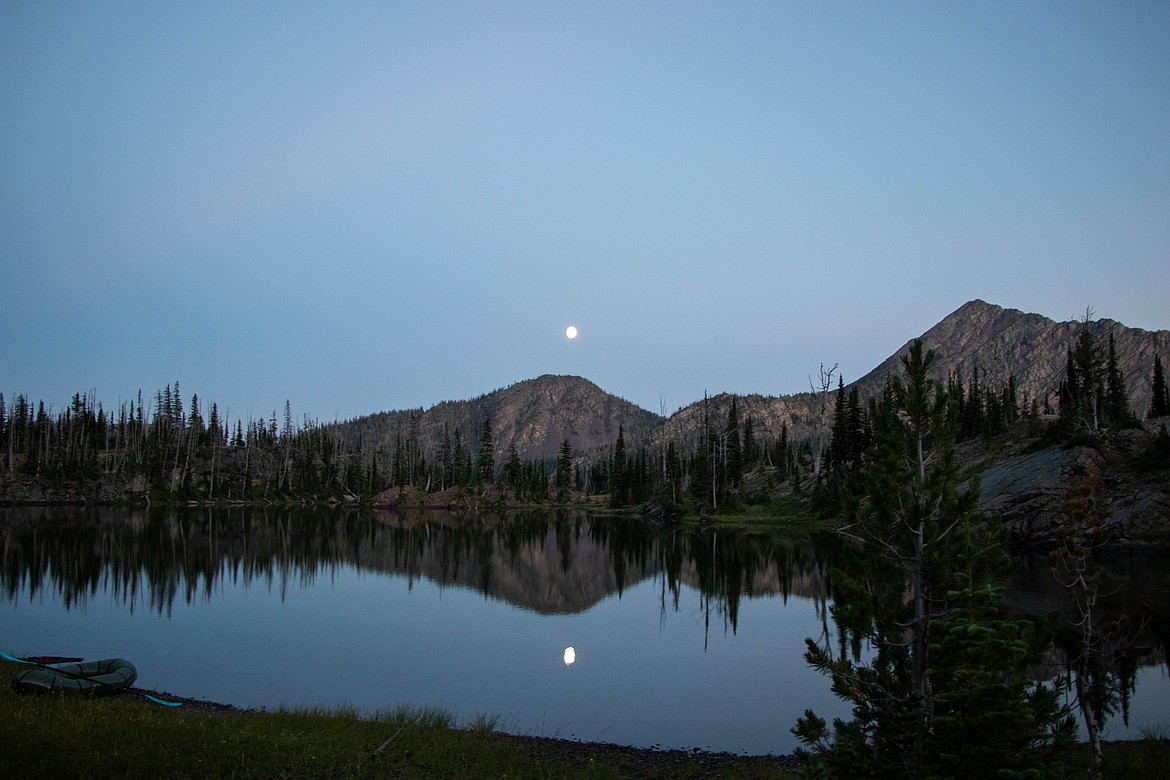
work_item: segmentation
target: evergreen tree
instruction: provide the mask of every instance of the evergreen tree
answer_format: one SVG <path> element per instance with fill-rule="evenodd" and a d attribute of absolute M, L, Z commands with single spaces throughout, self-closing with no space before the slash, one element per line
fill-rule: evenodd
<path fill-rule="evenodd" d="M 213 402 L 210 408 L 208 422 L 208 443 L 218 446 L 223 444 L 226 440 L 226 435 L 224 429 L 224 424 L 220 419 L 216 403 Z"/>
<path fill-rule="evenodd" d="M 1069 354 L 1067 374 L 1068 396 L 1068 408 L 1066 413 L 1065 398 L 1061 398 L 1061 418 L 1075 428 L 1096 432 L 1100 427 L 1100 410 L 1103 391 L 1102 372 L 1102 360 L 1099 349 L 1089 328 L 1087 314 L 1086 320 L 1081 329 L 1076 342 Z"/>
<path fill-rule="evenodd" d="M 1168 389 L 1162 364 L 1159 356 L 1155 354 L 1152 383 L 1152 396 L 1148 417 L 1157 418 L 1170 415 L 1170 393 Z"/>
<path fill-rule="evenodd" d="M 3 394 L 0 392 L 0 452 L 7 451 L 9 436 L 8 418 Z"/>
<path fill-rule="evenodd" d="M 502 480 L 507 487 L 512 490 L 514 495 L 518 497 L 520 496 L 523 480 L 523 466 L 521 462 L 514 441 L 509 448 L 509 456 L 503 468 Z"/>
<path fill-rule="evenodd" d="M 573 470 L 572 455 L 572 447 L 570 439 L 566 438 L 562 442 L 558 457 L 555 475 L 555 484 L 558 494 L 558 500 L 565 500 L 571 487 L 571 482 Z"/>
<path fill-rule="evenodd" d="M 480 482 L 484 484 L 492 484 L 494 480 L 494 452 L 493 437 L 490 416 L 483 421 L 480 443 L 477 475 Z"/>
<path fill-rule="evenodd" d="M 707 394 L 704 395 L 700 437 L 692 460 L 690 472 L 689 493 L 701 504 L 713 500 L 714 484 L 711 433 L 707 409 Z"/>
<path fill-rule="evenodd" d="M 755 434 L 753 417 L 749 414 L 745 420 L 743 430 L 743 458 L 744 470 L 749 469 L 756 465 L 759 458 L 759 446 Z"/>
<path fill-rule="evenodd" d="M 624 427 L 620 423 L 618 436 L 614 446 L 609 474 L 611 505 L 616 506 L 623 506 L 629 503 L 630 488 L 627 470 L 627 455 L 624 437 Z"/>
<path fill-rule="evenodd" d="M 197 394 L 193 394 L 191 401 L 191 407 L 188 419 L 186 425 L 195 442 L 205 441 L 206 437 L 206 428 L 201 413 L 199 399 Z"/>
<path fill-rule="evenodd" d="M 1105 407 L 1108 424 L 1115 427 L 1132 425 L 1136 422 L 1130 407 L 1127 388 L 1119 366 L 1116 350 L 1114 336 L 1110 333 L 1108 340 L 1106 368 L 1105 373 Z"/>
<path fill-rule="evenodd" d="M 847 448 L 844 441 L 847 422 L 847 405 L 843 382 L 843 377 L 839 376 L 839 382 L 835 402 L 833 424 L 830 434 L 830 441 L 827 454 L 830 468 L 835 466 L 841 469 L 846 459 L 845 453 Z"/>
<path fill-rule="evenodd" d="M 977 522 L 978 485 L 960 493 L 952 449 L 957 422 L 945 393 L 929 376 L 934 357 L 917 339 L 902 360 L 905 379 L 894 377 L 884 398 L 871 404 L 875 438 L 863 495 L 847 500 L 848 530 L 860 540 L 868 562 L 851 575 L 841 574 L 832 613 L 842 635 L 840 656 L 831 648 L 806 639 L 808 663 L 831 677 L 834 692 L 853 703 L 853 719 L 829 724 L 808 710 L 792 731 L 832 775 L 858 777 L 986 776 L 995 772 L 1042 772 L 1043 762 L 1033 749 L 1048 743 L 1057 703 L 1053 691 L 1029 684 L 1019 673 L 1029 662 L 1024 626 L 1001 623 L 995 610 L 987 561 L 999 544 L 980 537 Z M 867 638 L 877 654 L 865 665 L 846 648 Z M 881 576 L 887 566 L 903 576 Z M 1002 721 L 981 716 L 1008 712 Z"/>
<path fill-rule="evenodd" d="M 737 400 L 735 396 L 732 396 L 727 425 L 726 452 L 726 462 L 727 480 L 731 488 L 738 488 L 742 480 L 744 459 L 739 420 Z"/>
<path fill-rule="evenodd" d="M 773 464 L 778 470 L 779 474 L 779 478 L 782 482 L 787 479 L 790 473 L 790 469 L 789 465 L 790 459 L 787 422 L 782 422 L 780 435 L 776 441 L 774 448 L 773 459 Z"/>

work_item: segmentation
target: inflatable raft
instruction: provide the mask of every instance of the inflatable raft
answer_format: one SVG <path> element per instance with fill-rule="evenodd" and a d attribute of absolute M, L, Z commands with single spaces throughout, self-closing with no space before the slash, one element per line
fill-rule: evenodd
<path fill-rule="evenodd" d="M 17 692 L 32 693 L 59 693 L 92 696 L 109 695 L 130 687 L 137 678 L 137 671 L 133 664 L 125 659 L 115 658 L 79 663 L 69 663 L 42 667 L 19 673 L 13 678 L 12 686 Z"/>

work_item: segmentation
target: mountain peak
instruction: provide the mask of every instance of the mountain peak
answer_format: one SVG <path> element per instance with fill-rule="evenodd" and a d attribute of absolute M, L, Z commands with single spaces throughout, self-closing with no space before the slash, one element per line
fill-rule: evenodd
<path fill-rule="evenodd" d="M 469 401 L 445 401 L 426 410 L 389 412 L 352 421 L 349 428 L 391 452 L 397 438 L 416 430 L 428 459 L 434 457 L 445 430 L 453 437 L 458 430 L 465 448 L 477 448 L 485 421 L 491 421 L 496 462 L 506 458 L 514 445 L 521 459 L 554 459 L 566 438 L 577 454 L 613 444 L 622 426 L 630 443 L 663 435 L 663 418 L 605 391 L 584 376 L 545 374 L 492 391 Z M 935 375 L 940 379 L 957 372 L 968 387 L 977 369 L 980 387 L 996 393 L 1014 376 L 1019 402 L 1043 404 L 1046 398 L 1053 399 L 1065 368 L 1068 351 L 1085 325 L 1083 321 L 1056 322 L 1046 317 L 973 299 L 958 308 L 919 337 L 936 354 Z M 1111 334 L 1134 412 L 1140 417 L 1148 406 L 1154 355 L 1170 356 L 1170 331 L 1143 331 L 1105 319 L 1087 323 L 1103 350 Z M 793 436 L 804 435 L 813 396 L 805 392 L 788 397 L 737 395 L 740 419 L 752 418 L 757 436 L 775 438 L 786 425 Z M 732 396 L 723 392 L 702 401 L 697 399 L 671 416 L 670 430 L 685 437 L 697 429 L 704 413 L 725 421 Z M 880 394 L 887 375 L 898 373 L 909 341 L 856 383 L 863 396 Z"/>
<path fill-rule="evenodd" d="M 936 374 L 941 377 L 957 371 L 967 382 L 978 369 L 981 387 L 997 390 L 1014 376 L 1020 401 L 1035 399 L 1042 404 L 1045 398 L 1054 396 L 1063 375 L 1068 352 L 1086 323 L 1076 320 L 1057 322 L 1042 315 L 1003 307 L 976 298 L 964 304 L 920 336 L 926 347 L 936 352 Z M 1170 355 L 1170 331 L 1151 332 L 1130 328 L 1109 319 L 1088 321 L 1088 327 L 1102 350 L 1113 334 L 1119 365 L 1125 378 L 1133 410 L 1140 416 L 1150 400 L 1150 378 L 1155 354 Z M 900 357 L 909 346 L 908 342 L 857 383 L 864 393 L 878 393 L 887 375 L 900 370 Z"/>

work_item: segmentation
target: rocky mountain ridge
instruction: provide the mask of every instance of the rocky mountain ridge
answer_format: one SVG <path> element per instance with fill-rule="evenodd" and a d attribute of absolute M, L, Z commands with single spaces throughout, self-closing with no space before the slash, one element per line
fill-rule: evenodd
<path fill-rule="evenodd" d="M 1068 349 L 1072 347 L 1086 323 L 1075 320 L 1057 322 L 1038 314 L 1003 308 L 977 299 L 967 303 L 920 336 L 927 347 L 935 350 L 937 365 L 946 372 L 957 371 L 969 382 L 977 365 L 981 383 L 998 389 L 1014 374 L 1019 399 L 1037 399 L 1042 403 L 1045 396 L 1055 399 L 1066 365 Z M 1143 417 L 1151 401 L 1151 381 L 1155 354 L 1170 359 L 1170 330 L 1149 331 L 1129 327 L 1110 319 L 1089 320 L 1087 326 L 1098 346 L 1104 351 L 1111 333 L 1114 338 L 1118 363 L 1125 380 L 1132 408 L 1137 417 Z M 879 392 L 886 376 L 900 370 L 900 358 L 910 345 L 909 341 L 857 382 L 864 395 Z"/>
<path fill-rule="evenodd" d="M 495 460 L 500 464 L 513 446 L 523 460 L 555 459 L 564 440 L 568 439 L 575 452 L 584 452 L 613 444 L 621 426 L 628 437 L 636 441 L 661 422 L 662 418 L 602 389 L 582 377 L 544 375 L 533 379 L 525 380 L 467 401 L 445 401 L 429 408 L 377 413 L 335 425 L 348 437 L 358 438 L 392 452 L 396 438 L 417 438 L 425 458 L 432 459 L 438 452 L 445 428 L 450 438 L 459 430 L 463 446 L 478 454 L 484 421 L 490 419 Z"/>
<path fill-rule="evenodd" d="M 347 436 L 364 438 L 390 450 L 396 437 L 416 436 L 426 457 L 434 457 L 445 425 L 451 436 L 458 428 L 464 445 L 476 452 L 484 419 L 491 418 L 496 462 L 506 457 L 512 445 L 524 460 L 555 458 L 562 441 L 567 438 L 577 454 L 612 445 L 622 425 L 628 442 L 646 441 L 654 446 L 671 436 L 684 444 L 698 435 L 704 409 L 715 421 L 726 421 L 732 395 L 722 393 L 691 403 L 665 418 L 609 393 L 583 377 L 545 375 L 500 389 L 468 401 L 446 401 L 429 408 L 379 413 L 336 424 Z M 941 381 L 954 371 L 968 383 L 978 365 L 981 386 L 997 389 L 1014 375 L 1020 402 L 1055 400 L 1070 349 L 1084 324 L 1076 320 L 1057 322 L 1043 316 L 973 300 L 962 306 L 919 336 L 936 354 L 936 375 Z M 1170 330 L 1146 331 L 1103 318 L 1087 324 L 1103 350 L 1111 333 L 1134 413 L 1142 417 L 1150 402 L 1152 371 L 1155 354 L 1170 358 Z M 782 396 L 755 394 L 736 396 L 741 421 L 751 416 L 757 437 L 766 442 L 778 436 L 785 425 L 793 439 L 808 435 L 818 404 L 817 394 L 811 392 Z M 900 360 L 912 338 L 866 375 L 845 387 L 858 386 L 863 398 L 879 393 L 887 375 L 900 371 Z"/>

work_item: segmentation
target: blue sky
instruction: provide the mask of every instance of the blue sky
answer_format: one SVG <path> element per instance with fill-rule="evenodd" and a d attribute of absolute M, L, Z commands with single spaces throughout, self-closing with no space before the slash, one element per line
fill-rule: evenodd
<path fill-rule="evenodd" d="M 64 405 L 73 392 L 94 391 L 107 408 L 175 381 L 234 417 L 267 416 L 290 400 L 295 415 L 328 420 L 471 397 L 544 373 L 578 374 L 652 411 L 672 411 L 710 392 L 783 394 L 805 390 L 820 364 L 839 363 L 847 381 L 863 375 L 902 344 L 972 298 L 1068 320 L 1085 310 L 1150 330 L 1170 327 L 1170 2 L 799 3 L 490 3 L 52 3 L 3 1 L 0 15 L 0 391 Z"/>

